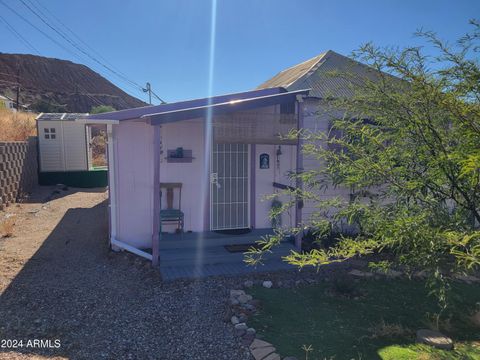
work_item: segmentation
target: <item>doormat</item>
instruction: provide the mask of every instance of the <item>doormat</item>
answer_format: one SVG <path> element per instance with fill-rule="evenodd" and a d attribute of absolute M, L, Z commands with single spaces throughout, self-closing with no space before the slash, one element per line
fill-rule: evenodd
<path fill-rule="evenodd" d="M 231 253 L 236 253 L 240 252 L 242 253 L 246 252 L 253 247 L 253 248 L 258 249 L 262 247 L 263 246 L 256 243 L 247 243 L 245 244 L 240 244 L 226 245 L 224 246 L 227 251 Z"/>
<path fill-rule="evenodd" d="M 219 230 L 215 230 L 215 233 L 227 235 L 241 235 L 249 233 L 252 231 L 250 228 L 245 228 L 241 229 L 237 229 Z"/>

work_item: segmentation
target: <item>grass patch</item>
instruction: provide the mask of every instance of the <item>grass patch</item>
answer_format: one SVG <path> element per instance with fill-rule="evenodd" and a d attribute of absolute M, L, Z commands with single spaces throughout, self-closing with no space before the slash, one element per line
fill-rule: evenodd
<path fill-rule="evenodd" d="M 249 320 L 249 325 L 255 328 L 262 338 L 274 344 L 282 356 L 295 356 L 300 359 L 306 358 L 301 346 L 310 345 L 314 348 L 309 354 L 309 359 L 432 359 L 480 359 L 480 347 L 474 341 L 480 339 L 480 328 L 476 327 L 470 319 L 471 313 L 476 310 L 480 299 L 480 287 L 473 285 L 455 284 L 452 290 L 455 311 L 448 312 L 442 330 L 456 341 L 456 350 L 452 352 L 431 349 L 414 343 L 416 329 L 431 327 L 433 314 L 438 310 L 435 299 L 429 296 L 423 282 L 403 280 L 362 280 L 357 285 L 361 296 L 353 298 L 337 294 L 333 286 L 327 283 L 293 289 L 276 289 L 254 288 L 250 291 L 254 297 L 262 302 L 262 309 Z"/>

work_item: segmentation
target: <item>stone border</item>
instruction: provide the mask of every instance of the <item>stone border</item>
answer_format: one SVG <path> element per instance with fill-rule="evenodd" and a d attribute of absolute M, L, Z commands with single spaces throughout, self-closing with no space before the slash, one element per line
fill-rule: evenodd
<path fill-rule="evenodd" d="M 273 345 L 263 340 L 257 338 L 257 334 L 255 329 L 247 325 L 248 318 L 257 312 L 260 302 L 241 289 L 230 290 L 229 307 L 230 311 L 226 320 L 233 325 L 235 334 L 241 338 L 242 344 L 249 347 L 250 352 L 255 360 L 280 360 L 281 358 Z M 332 279 L 328 277 L 317 278 L 307 277 L 307 278 L 290 282 L 278 280 L 274 282 L 269 280 L 261 281 L 248 280 L 244 282 L 243 288 L 248 289 L 256 285 L 260 285 L 266 288 L 294 288 L 305 285 L 312 285 L 322 281 L 329 281 Z M 351 268 L 351 270 L 345 273 L 353 278 L 376 279 L 384 278 L 391 279 L 399 279 L 408 275 L 401 271 L 390 269 L 386 272 L 380 271 L 370 271 Z M 464 282 L 468 284 L 476 283 L 480 283 L 480 278 L 470 275 L 455 274 L 452 278 L 457 281 Z M 412 274 L 411 278 L 422 280 L 428 277 L 427 271 L 417 271 Z M 287 356 L 282 360 L 297 360 L 295 357 Z M 480 311 L 477 316 L 480 324 Z"/>
<path fill-rule="evenodd" d="M 258 311 L 259 301 L 254 299 L 251 295 L 247 294 L 244 290 L 234 289 L 230 291 L 229 305 L 232 315 L 230 319 L 231 324 L 234 326 L 234 331 L 237 336 L 241 337 L 241 341 L 243 345 L 248 346 L 251 354 L 255 360 L 281 360 L 280 354 L 276 353 L 276 348 L 271 344 L 263 340 L 256 338 L 256 331 L 253 327 L 248 327 L 247 322 L 249 317 Z M 268 280 L 262 282 L 262 286 L 266 288 L 273 288 L 273 282 Z M 254 284 L 254 282 L 248 279 L 244 284 L 244 288 L 251 288 Z M 286 357 L 287 360 L 297 360 L 293 357 Z"/>

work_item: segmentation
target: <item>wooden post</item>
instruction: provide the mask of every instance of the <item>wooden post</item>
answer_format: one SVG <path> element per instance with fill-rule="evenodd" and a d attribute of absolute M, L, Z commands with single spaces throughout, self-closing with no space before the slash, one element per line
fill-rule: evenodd
<path fill-rule="evenodd" d="M 303 185 L 301 180 L 298 176 L 303 170 L 303 156 L 302 152 L 303 140 L 299 135 L 297 140 L 296 159 L 296 188 L 301 189 Z M 303 110 L 302 105 L 303 101 L 303 97 L 297 95 L 297 113 L 298 117 L 297 122 L 297 129 L 299 130 L 303 129 Z M 302 202 L 297 197 L 296 201 L 295 222 L 295 226 L 299 227 L 302 222 L 302 208 L 303 200 Z M 295 240 L 295 245 L 298 250 L 301 250 L 301 246 L 303 234 L 303 231 L 299 231 L 296 235 Z"/>
<path fill-rule="evenodd" d="M 160 132 L 161 130 L 159 125 L 155 125 L 157 126 L 153 126 L 154 131 L 153 146 L 153 210 L 152 243 L 152 266 L 158 266 L 159 262 L 159 245 L 161 229 L 160 218 Z"/>

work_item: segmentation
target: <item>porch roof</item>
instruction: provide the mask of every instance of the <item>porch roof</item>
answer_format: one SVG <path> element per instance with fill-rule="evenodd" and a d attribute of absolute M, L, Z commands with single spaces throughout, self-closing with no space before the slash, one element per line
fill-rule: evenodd
<path fill-rule="evenodd" d="M 309 91 L 308 89 L 289 92 L 281 87 L 271 88 L 251 91 L 217 96 L 206 98 L 198 99 L 145 107 L 122 110 L 113 112 L 89 115 L 85 120 L 93 123 L 107 120 L 122 121 L 136 119 L 148 119 L 154 125 L 202 117 L 208 115 L 220 115 L 235 111 L 247 110 L 289 102 L 294 101 L 297 95 L 307 95 Z"/>

